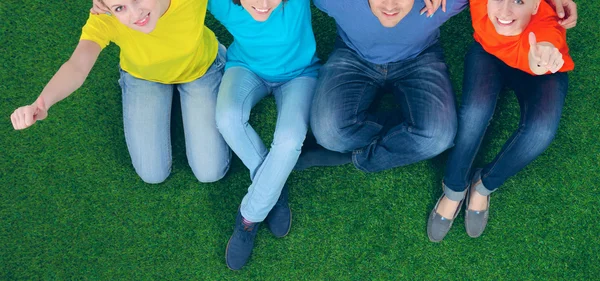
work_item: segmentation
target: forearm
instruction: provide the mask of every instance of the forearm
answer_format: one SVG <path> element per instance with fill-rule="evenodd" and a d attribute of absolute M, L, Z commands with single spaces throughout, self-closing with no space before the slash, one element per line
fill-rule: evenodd
<path fill-rule="evenodd" d="M 101 50 L 100 46 L 96 43 L 91 41 L 81 40 L 70 59 L 64 63 L 44 88 L 40 96 L 44 101 L 46 106 L 45 110 L 47 110 L 56 103 L 67 97 L 81 86 L 86 79 L 94 64 Z"/>
<path fill-rule="evenodd" d="M 83 83 L 89 74 L 89 70 L 87 71 L 78 67 L 71 59 L 61 66 L 57 72 L 43 89 L 40 96 L 45 100 L 46 110 L 56 103 L 64 99 L 79 88 Z"/>

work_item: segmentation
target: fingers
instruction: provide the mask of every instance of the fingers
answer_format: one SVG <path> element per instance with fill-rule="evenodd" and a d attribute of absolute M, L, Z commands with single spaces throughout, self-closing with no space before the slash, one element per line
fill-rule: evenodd
<path fill-rule="evenodd" d="M 559 18 L 563 19 L 565 16 L 565 14 L 563 6 L 564 5 L 562 0 L 553 0 L 555 8 L 555 10 Z"/>
<path fill-rule="evenodd" d="M 540 60 L 540 66 L 547 67 L 545 68 L 550 68 L 549 61 L 550 61 L 550 57 L 553 51 L 545 50 L 541 53 Z"/>
<path fill-rule="evenodd" d="M 550 57 L 548 66 L 547 67 L 550 72 L 555 73 L 564 65 L 564 60 L 562 59 L 562 55 L 558 49 L 554 48 L 552 52 Z"/>
<path fill-rule="evenodd" d="M 577 11 L 577 7 L 576 3 L 571 0 L 563 0 L 563 5 L 565 12 L 565 18 L 559 16 L 563 20 L 559 20 L 559 24 L 565 28 L 565 29 L 569 29 L 575 27 L 577 23 L 578 16 Z"/>
<path fill-rule="evenodd" d="M 540 64 L 541 56 L 540 58 L 539 52 L 537 46 L 537 40 L 535 34 L 532 32 L 529 33 L 529 37 L 530 53 L 531 55 L 538 65 Z"/>
<path fill-rule="evenodd" d="M 110 15 L 110 10 L 109 10 L 100 3 L 94 1 L 92 8 L 90 9 L 90 13 L 95 14 L 93 15 L 105 14 Z"/>
<path fill-rule="evenodd" d="M 529 38 L 530 50 L 533 49 L 535 49 L 537 42 L 535 34 L 532 32 L 529 33 Z"/>
<path fill-rule="evenodd" d="M 21 107 L 16 110 L 15 111 L 11 116 L 11 120 L 13 127 L 17 130 L 21 130 L 26 128 L 34 124 L 35 123 L 34 114 L 35 109 L 31 106 L 24 106 L 26 107 Z"/>
<path fill-rule="evenodd" d="M 31 112 L 31 115 L 30 112 L 26 112 L 24 115 L 24 122 L 25 128 L 30 126 L 34 124 L 35 122 L 34 116 L 35 112 Z"/>
<path fill-rule="evenodd" d="M 434 12 L 434 5 L 433 0 L 424 0 L 425 6 L 426 4 L 427 16 L 428 16 L 432 15 Z M 421 12 L 423 11 L 422 9 Z"/>
<path fill-rule="evenodd" d="M 16 115 L 15 112 L 13 112 L 10 117 L 11 118 L 11 122 L 13 126 L 14 129 L 17 130 L 18 130 L 18 120 Z"/>
<path fill-rule="evenodd" d="M 568 29 L 575 27 L 577 23 L 576 20 L 571 20 L 569 17 L 568 19 L 560 21 L 559 22 L 563 28 Z"/>
<path fill-rule="evenodd" d="M 446 0 L 442 0 L 442 11 L 445 12 L 446 12 Z"/>

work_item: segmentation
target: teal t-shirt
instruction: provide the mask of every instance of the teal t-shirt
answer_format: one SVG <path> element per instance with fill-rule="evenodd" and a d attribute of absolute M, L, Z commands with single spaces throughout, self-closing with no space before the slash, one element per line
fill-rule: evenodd
<path fill-rule="evenodd" d="M 273 10 L 269 18 L 264 22 L 258 22 L 241 6 L 234 4 L 232 0 L 209 0 L 208 9 L 216 19 L 220 21 L 232 35 L 234 39 L 227 52 L 227 58 L 226 69 L 235 66 L 241 66 L 249 69 L 262 78 L 270 82 L 280 82 L 290 80 L 299 76 L 317 76 L 320 64 L 316 54 L 316 44 L 311 23 L 310 0 L 290 0 L 282 3 Z"/>

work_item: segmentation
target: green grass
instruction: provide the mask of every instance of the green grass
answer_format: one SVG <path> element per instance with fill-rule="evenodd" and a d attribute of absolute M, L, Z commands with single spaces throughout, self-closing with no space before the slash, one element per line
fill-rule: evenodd
<path fill-rule="evenodd" d="M 120 90 L 117 82 L 118 48 L 111 46 L 104 51 L 85 84 L 73 95 L 51 109 L 49 118 L 24 131 L 13 131 L 9 116 L 15 108 L 33 102 L 45 84 L 68 57 L 77 43 L 91 1 L 51 1 L 29 0 L 0 3 L 0 269 L 0 280 L 27 279 L 154 279 L 355 280 L 382 279 L 593 280 L 600 274 L 599 174 L 600 168 L 600 81 L 599 6 L 595 0 L 579 0 L 579 19 L 577 27 L 569 31 L 568 38 L 577 69 L 570 74 L 570 87 L 558 134 L 549 149 L 530 165 L 508 181 L 493 196 L 490 222 L 482 238 L 472 239 L 465 234 L 462 214 L 444 241 L 438 244 L 429 242 L 426 235 L 426 219 L 441 191 L 440 186 L 447 154 L 417 164 L 373 174 L 365 174 L 348 165 L 330 168 L 313 168 L 303 172 L 293 172 L 289 180 L 294 221 L 290 236 L 277 240 L 264 228 L 260 229 L 252 259 L 241 272 L 231 272 L 224 263 L 225 246 L 231 233 L 237 207 L 250 182 L 248 171 L 236 157 L 228 176 L 215 184 L 199 184 L 186 163 L 180 112 L 176 105 L 173 121 L 173 173 L 162 185 L 147 185 L 140 180 L 131 166 L 122 131 Z M 444 25 L 442 40 L 455 89 L 460 98 L 464 55 L 472 37 L 468 13 L 464 12 Z M 476 161 L 479 166 L 492 159 L 515 128 L 519 117 L 518 105 L 510 91 L 501 100 L 480 154 Z M 251 122 L 269 144 L 272 138 L 275 118 L 274 99 L 268 97 L 254 109 Z M 320 57 L 325 59 L 331 50 L 335 33 L 333 21 L 315 10 L 314 23 Z M 231 38 L 210 16 L 207 23 L 225 44 L 231 43 Z"/>

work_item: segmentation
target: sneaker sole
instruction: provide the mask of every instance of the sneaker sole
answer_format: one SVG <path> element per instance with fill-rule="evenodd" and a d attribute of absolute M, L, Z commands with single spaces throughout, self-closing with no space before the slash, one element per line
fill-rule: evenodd
<path fill-rule="evenodd" d="M 228 255 L 227 255 L 229 247 L 231 240 L 233 237 L 233 236 L 229 239 L 226 249 L 225 257 L 226 259 L 226 264 L 229 269 L 233 271 L 237 271 L 241 270 L 241 268 L 239 269 L 235 269 L 230 266 L 227 258 Z"/>

